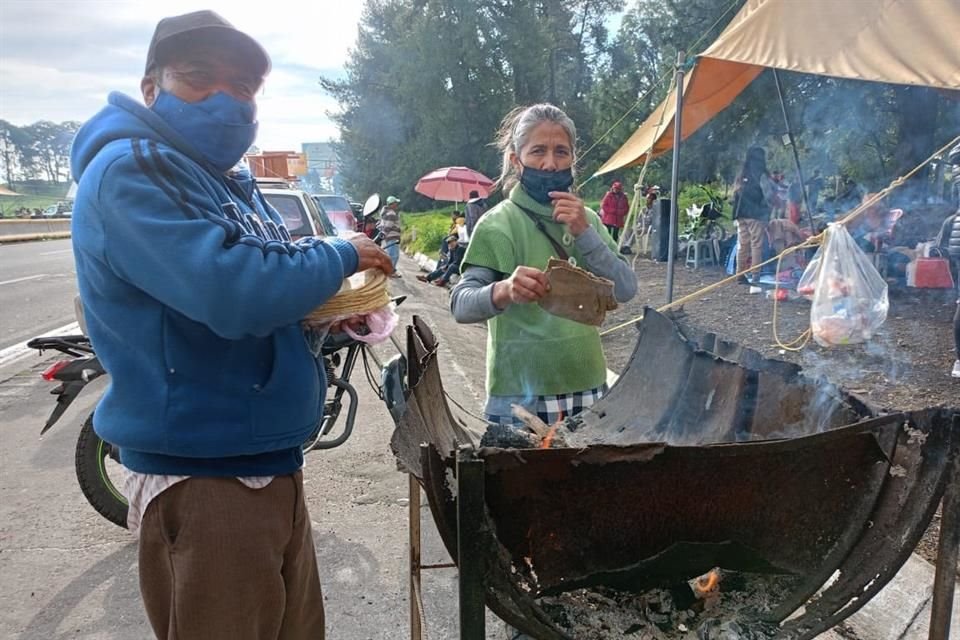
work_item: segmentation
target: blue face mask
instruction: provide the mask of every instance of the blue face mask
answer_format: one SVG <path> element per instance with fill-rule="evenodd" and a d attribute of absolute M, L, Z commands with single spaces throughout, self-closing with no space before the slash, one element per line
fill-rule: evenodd
<path fill-rule="evenodd" d="M 520 178 L 521 185 L 530 197 L 542 204 L 551 204 L 551 199 L 548 194 L 553 191 L 568 191 L 574 182 L 571 168 L 559 171 L 547 171 L 536 169 L 524 165 Z"/>
<path fill-rule="evenodd" d="M 218 92 L 199 102 L 187 103 L 171 93 L 161 90 L 151 109 L 182 136 L 218 171 L 226 172 L 240 160 L 255 140 L 258 127 L 255 117 L 254 105 L 250 102 L 241 101 L 223 92 Z"/>

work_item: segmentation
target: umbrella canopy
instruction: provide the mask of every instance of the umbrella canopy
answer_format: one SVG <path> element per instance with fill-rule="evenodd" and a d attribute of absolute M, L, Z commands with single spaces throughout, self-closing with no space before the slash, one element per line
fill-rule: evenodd
<path fill-rule="evenodd" d="M 1 186 L 0 187 L 0 196 L 19 196 L 22 194 L 19 194 L 5 187 Z"/>
<path fill-rule="evenodd" d="M 460 202 L 469 200 L 471 191 L 477 191 L 480 197 L 485 198 L 489 196 L 490 189 L 493 185 L 493 181 L 482 174 L 466 167 L 457 166 L 437 169 L 420 178 L 415 187 L 415 191 L 435 200 Z"/>
<path fill-rule="evenodd" d="M 864 0 L 841 2 L 834 0 L 749 0 L 708 49 L 698 56 L 692 72 L 684 77 L 681 138 L 685 139 L 726 107 L 766 68 L 770 68 L 842 78 L 954 90 L 960 87 L 960 48 L 954 44 L 960 28 L 960 7 L 955 0 Z M 676 97 L 674 88 L 664 101 L 598 171 L 596 175 L 643 163 L 647 153 L 654 157 L 672 149 Z"/>

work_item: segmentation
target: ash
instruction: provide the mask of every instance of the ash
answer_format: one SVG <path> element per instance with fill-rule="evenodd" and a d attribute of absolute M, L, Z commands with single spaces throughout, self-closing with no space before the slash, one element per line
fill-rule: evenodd
<path fill-rule="evenodd" d="M 576 640 L 768 640 L 776 638 L 777 625 L 757 621 L 758 615 L 773 608 L 798 584 L 797 578 L 725 571 L 719 590 L 699 599 L 686 583 L 670 589 L 654 589 L 639 594 L 602 587 L 576 590 L 555 596 L 543 596 L 539 604 L 557 624 Z"/>

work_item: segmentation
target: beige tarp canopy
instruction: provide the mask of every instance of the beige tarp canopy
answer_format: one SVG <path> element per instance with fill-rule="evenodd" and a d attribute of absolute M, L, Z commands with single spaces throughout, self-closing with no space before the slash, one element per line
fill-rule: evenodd
<path fill-rule="evenodd" d="M 767 67 L 835 77 L 955 90 L 960 89 L 960 0 L 749 0 L 715 42 L 699 56 L 691 73 L 685 76 L 681 136 L 684 140 L 732 102 L 739 93 Z M 649 152 L 653 158 L 672 148 L 676 99 L 675 88 L 618 151 L 597 171 L 597 175 L 642 163 Z"/>

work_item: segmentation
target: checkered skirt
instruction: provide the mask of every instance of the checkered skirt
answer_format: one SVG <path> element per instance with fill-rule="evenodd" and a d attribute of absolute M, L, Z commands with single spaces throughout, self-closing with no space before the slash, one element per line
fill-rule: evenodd
<path fill-rule="evenodd" d="M 565 418 L 578 414 L 587 408 L 591 406 L 607 392 L 608 388 L 605 384 L 594 389 L 559 395 L 537 396 L 535 400 L 535 406 L 531 407 L 525 403 L 526 408 L 536 415 L 547 424 L 551 425 Z M 517 418 L 512 415 L 496 415 L 485 413 L 485 419 L 490 423 L 511 426 L 522 427 L 523 423 Z"/>

